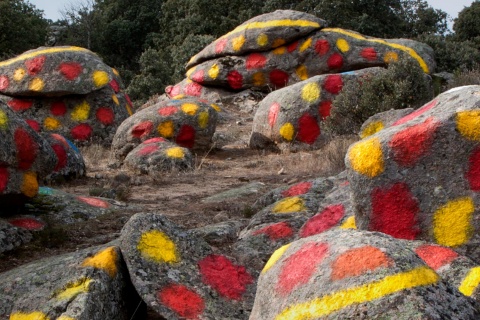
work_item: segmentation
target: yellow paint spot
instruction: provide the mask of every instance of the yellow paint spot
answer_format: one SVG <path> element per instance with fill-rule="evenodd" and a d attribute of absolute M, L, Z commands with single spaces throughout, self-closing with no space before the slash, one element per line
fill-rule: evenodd
<path fill-rule="evenodd" d="M 262 273 L 264 273 L 268 271 L 283 255 L 290 246 L 292 244 L 289 244 L 285 245 L 276 250 L 271 256 L 265 265 L 262 271 Z"/>
<path fill-rule="evenodd" d="M 198 67 L 192 67 L 194 68 L 189 68 L 191 69 L 187 70 L 186 74 L 187 78 L 191 78 L 190 77 L 196 69 Z"/>
<path fill-rule="evenodd" d="M 276 39 L 275 39 L 272 44 L 272 47 L 275 48 L 282 46 L 285 44 L 285 40 L 280 38 Z"/>
<path fill-rule="evenodd" d="M 245 38 L 243 35 L 240 36 L 232 39 L 232 46 L 234 51 L 240 51 L 244 44 L 246 39 Z"/>
<path fill-rule="evenodd" d="M 7 129 L 9 120 L 7 114 L 2 110 L 0 110 L 0 128 L 3 129 Z"/>
<path fill-rule="evenodd" d="M 386 63 L 390 63 L 398 61 L 398 57 L 399 58 L 397 53 L 392 51 L 388 51 L 384 56 L 384 60 Z"/>
<path fill-rule="evenodd" d="M 362 139 L 372 135 L 380 131 L 384 128 L 384 125 L 382 121 L 376 121 L 367 125 L 364 129 L 360 134 L 360 136 Z"/>
<path fill-rule="evenodd" d="M 211 68 L 209 69 L 208 74 L 211 79 L 216 79 L 218 77 L 220 70 L 219 66 L 217 64 L 213 64 Z"/>
<path fill-rule="evenodd" d="M 177 100 L 184 99 L 186 96 L 183 94 L 179 94 L 175 96 L 171 99 Z"/>
<path fill-rule="evenodd" d="M 24 79 L 24 78 L 26 75 L 26 70 L 22 68 L 19 68 L 14 71 L 13 79 L 18 82 L 19 82 Z"/>
<path fill-rule="evenodd" d="M 10 320 L 48 320 L 50 319 L 47 315 L 43 313 L 38 311 L 35 311 L 30 313 L 16 312 L 10 314 Z"/>
<path fill-rule="evenodd" d="M 55 47 L 37 51 L 29 53 L 23 54 L 14 58 L 0 62 L 0 67 L 7 66 L 20 61 L 27 60 L 34 57 L 46 54 L 50 54 L 64 52 L 85 52 L 96 56 L 95 54 L 87 49 L 79 47 L 69 46 L 71 47 Z"/>
<path fill-rule="evenodd" d="M 112 67 L 112 72 L 118 77 L 120 77 L 120 75 L 117 69 L 113 68 Z"/>
<path fill-rule="evenodd" d="M 100 88 L 104 86 L 109 83 L 110 79 L 110 78 L 107 72 L 98 70 L 97 70 L 93 72 L 92 77 L 94 84 L 97 88 Z"/>
<path fill-rule="evenodd" d="M 180 147 L 174 147 L 166 150 L 166 153 L 168 157 L 172 158 L 183 159 L 185 155 L 185 154 L 182 148 Z"/>
<path fill-rule="evenodd" d="M 273 20 L 261 22 L 254 22 L 246 24 L 241 25 L 236 28 L 222 37 L 223 38 L 236 33 L 242 32 L 248 29 L 259 29 L 275 27 L 298 27 L 303 28 L 301 27 L 314 28 L 320 28 L 319 24 L 315 22 L 307 20 L 298 20 L 284 19 L 282 20 Z"/>
<path fill-rule="evenodd" d="M 215 111 L 220 112 L 221 112 L 221 108 L 217 105 L 215 104 L 211 104 L 211 106 Z"/>
<path fill-rule="evenodd" d="M 198 105 L 191 103 L 186 103 L 181 106 L 182 111 L 187 114 L 192 116 L 195 115 L 199 107 L 198 106 Z"/>
<path fill-rule="evenodd" d="M 356 217 L 352 216 L 348 218 L 347 218 L 344 223 L 339 227 L 342 229 L 357 229 L 356 227 L 355 218 Z"/>
<path fill-rule="evenodd" d="M 294 136 L 295 132 L 294 126 L 290 123 L 286 123 L 280 128 L 279 132 L 282 137 L 286 140 L 288 141 L 292 141 Z"/>
<path fill-rule="evenodd" d="M 45 119 L 43 125 L 45 129 L 51 131 L 59 129 L 62 126 L 60 121 L 52 117 L 48 117 L 46 118 Z"/>
<path fill-rule="evenodd" d="M 141 253 L 145 257 L 154 261 L 158 263 L 175 263 L 180 261 L 177 253 L 176 247 L 173 241 L 164 233 L 157 230 L 153 230 L 144 233 L 141 237 L 137 246 L 137 248 Z"/>
<path fill-rule="evenodd" d="M 348 156 L 352 169 L 362 174 L 371 178 L 376 177 L 384 171 L 384 166 L 383 153 L 381 148 L 381 144 L 378 138 L 369 138 L 371 139 L 361 141 L 353 145 L 350 149 Z"/>
<path fill-rule="evenodd" d="M 126 103 L 125 107 L 130 117 L 131 115 L 132 117 L 133 113 L 129 105 L 127 104 Z"/>
<path fill-rule="evenodd" d="M 299 52 L 303 52 L 309 48 L 310 48 L 310 47 L 312 43 L 312 38 L 309 38 L 300 46 L 299 51 Z"/>
<path fill-rule="evenodd" d="M 434 235 L 437 243 L 445 246 L 456 247 L 464 244 L 469 240 L 472 235 L 473 228 L 472 227 L 472 217 L 475 210 L 475 206 L 472 199 L 467 197 L 463 197 L 456 200 L 450 201 L 435 211 L 433 219 Z"/>
<path fill-rule="evenodd" d="M 266 81 L 265 78 L 264 74 L 261 72 L 257 72 L 252 75 L 253 83 L 256 87 L 264 86 Z"/>
<path fill-rule="evenodd" d="M 320 98 L 321 90 L 318 84 L 314 82 L 310 82 L 303 86 L 301 95 L 303 100 L 311 104 L 318 100 Z"/>
<path fill-rule="evenodd" d="M 109 247 L 97 253 L 93 256 L 85 259 L 82 264 L 83 267 L 91 267 L 104 270 L 109 276 L 113 278 L 117 273 L 117 262 L 118 258 L 117 253 L 113 247 Z"/>
<path fill-rule="evenodd" d="M 467 139 L 476 141 L 480 141 L 480 110 L 473 110 L 471 111 L 462 111 L 457 113 L 457 128 L 460 133 Z"/>
<path fill-rule="evenodd" d="M 90 110 L 90 106 L 87 101 L 83 101 L 83 102 L 75 107 L 71 114 L 71 118 L 73 121 L 82 122 L 88 119 L 89 117 Z"/>
<path fill-rule="evenodd" d="M 200 114 L 199 112 L 198 121 L 199 126 L 201 129 L 205 129 L 208 125 L 209 120 L 209 116 L 208 112 L 201 112 Z"/>
<path fill-rule="evenodd" d="M 345 39 L 341 38 L 339 38 L 336 42 L 337 47 L 340 51 L 344 53 L 350 50 L 350 48 L 349 44 Z"/>
<path fill-rule="evenodd" d="M 157 128 L 158 131 L 160 135 L 161 136 L 165 138 L 170 138 L 174 136 L 174 125 L 173 121 L 166 121 L 161 123 L 160 123 Z"/>
<path fill-rule="evenodd" d="M 29 85 L 29 90 L 38 92 L 43 90 L 44 86 L 45 85 L 43 80 L 39 78 L 36 78 L 32 79 Z"/>
<path fill-rule="evenodd" d="M 275 319 L 282 320 L 318 319 L 349 306 L 375 300 L 391 294 L 415 287 L 431 285 L 438 282 L 439 276 L 430 268 L 423 266 L 406 272 L 400 273 L 386 277 L 381 280 L 365 284 L 361 286 L 341 290 L 306 302 L 293 305 L 283 310 Z"/>
<path fill-rule="evenodd" d="M 68 316 L 62 315 L 55 320 L 75 320 L 77 319 Z"/>
<path fill-rule="evenodd" d="M 93 281 L 92 279 L 88 278 L 82 278 L 77 281 L 67 284 L 65 288 L 55 293 L 55 298 L 58 300 L 70 300 L 74 298 L 79 295 L 79 294 L 88 292 L 90 283 L 94 282 Z"/>
<path fill-rule="evenodd" d="M 269 40 L 267 35 L 263 33 L 261 33 L 257 38 L 257 44 L 262 47 L 267 45 L 268 44 L 268 40 Z"/>
<path fill-rule="evenodd" d="M 37 177 L 36 173 L 32 172 L 26 172 L 23 177 L 23 180 L 21 188 L 22 193 L 28 197 L 32 198 L 33 197 L 38 193 L 39 183 L 38 185 Z"/>
<path fill-rule="evenodd" d="M 197 57 L 197 55 L 193 55 L 195 56 L 192 56 L 189 60 L 188 64 L 190 64 L 196 61 Z"/>
<path fill-rule="evenodd" d="M 119 105 L 119 101 L 117 96 L 114 94 L 112 96 L 112 100 L 115 104 L 116 105 L 118 106 Z"/>
<path fill-rule="evenodd" d="M 305 65 L 301 65 L 296 68 L 296 73 L 299 79 L 303 81 L 303 80 L 307 80 L 309 78 L 308 73 L 307 67 Z"/>
<path fill-rule="evenodd" d="M 459 287 L 459 291 L 466 296 L 472 296 L 479 285 L 480 283 L 480 267 L 475 267 L 470 270 L 467 275 L 462 282 Z"/>
<path fill-rule="evenodd" d="M 282 46 L 280 47 L 279 47 L 275 49 L 271 52 L 273 52 L 273 54 L 277 55 L 281 55 L 286 53 L 286 47 Z"/>
<path fill-rule="evenodd" d="M 289 197 L 277 202 L 277 203 L 272 210 L 273 213 L 280 214 L 298 212 L 304 211 L 306 209 L 303 198 L 298 197 Z"/>

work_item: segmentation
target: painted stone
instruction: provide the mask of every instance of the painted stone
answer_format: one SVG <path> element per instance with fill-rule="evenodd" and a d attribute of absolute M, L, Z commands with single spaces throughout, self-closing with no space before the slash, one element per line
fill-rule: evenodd
<path fill-rule="evenodd" d="M 393 109 L 376 114 L 368 118 L 362 125 L 359 132 L 359 135 L 362 139 L 372 135 L 390 126 L 398 120 L 413 112 L 415 110 L 412 108 L 407 108 L 403 109 Z"/>
<path fill-rule="evenodd" d="M 33 237 L 31 232 L 27 229 L 22 227 L 26 221 L 12 221 L 12 223 L 5 219 L 0 219 L 0 254 L 9 251 L 13 250 L 31 241 Z"/>
<path fill-rule="evenodd" d="M 41 133 L 41 135 L 50 145 L 54 151 L 57 159 L 57 161 L 52 173 L 45 177 L 47 181 L 62 179 L 76 178 L 86 175 L 86 170 L 84 161 L 82 155 L 77 147 L 70 141 L 61 135 L 53 133 Z"/>
<path fill-rule="evenodd" d="M 336 229 L 293 242 L 282 247 L 273 253 L 263 270 L 258 281 L 256 298 L 250 319 L 369 319 L 391 319 L 401 317 L 406 319 L 421 318 L 449 318 L 475 319 L 480 316 L 479 304 L 474 300 L 464 296 L 451 285 L 443 282 L 438 274 L 424 263 L 413 251 L 405 247 L 402 242 L 383 234 L 364 231 Z"/>
<path fill-rule="evenodd" d="M 449 247 L 461 254 L 466 255 L 476 261 L 480 260 L 478 209 L 480 205 L 480 173 L 479 169 L 480 161 L 480 86 L 468 86 L 453 89 L 438 96 L 432 101 L 397 121 L 389 127 L 354 144 L 350 147 L 346 156 L 346 161 L 357 223 L 360 229 L 383 232 L 398 238 L 410 240 L 422 240 Z"/>

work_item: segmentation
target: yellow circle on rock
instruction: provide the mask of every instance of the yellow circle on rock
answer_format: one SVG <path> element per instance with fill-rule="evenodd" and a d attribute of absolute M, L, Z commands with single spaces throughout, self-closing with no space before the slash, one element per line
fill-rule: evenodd
<path fill-rule="evenodd" d="M 292 141 L 294 136 L 295 132 L 294 126 L 290 123 L 286 123 L 280 128 L 279 132 L 282 137 L 286 140 L 288 141 Z"/>
<path fill-rule="evenodd" d="M 97 70 L 93 72 L 92 77 L 94 84 L 97 88 L 99 88 L 104 86 L 109 83 L 110 78 L 107 72 L 98 70 Z"/>
<path fill-rule="evenodd" d="M 240 36 L 233 39 L 232 40 L 232 46 L 235 52 L 236 51 L 240 51 L 244 44 L 246 39 L 245 38 L 243 35 Z"/>
<path fill-rule="evenodd" d="M 344 53 L 345 52 L 349 51 L 350 49 L 349 43 L 344 39 L 343 38 L 339 38 L 336 43 L 337 47 L 340 51 Z"/>
<path fill-rule="evenodd" d="M 268 40 L 269 40 L 267 35 L 263 33 L 261 33 L 257 38 L 257 44 L 260 46 L 266 46 L 268 44 Z"/>
<path fill-rule="evenodd" d="M 384 171 L 384 164 L 383 153 L 381 148 L 381 144 L 378 138 L 372 138 L 365 140 L 363 140 L 353 145 L 350 149 L 348 153 L 348 158 L 350 162 L 352 169 L 363 175 L 367 176 L 371 178 L 376 177 Z"/>
<path fill-rule="evenodd" d="M 281 55 L 286 53 L 286 47 L 282 46 L 280 47 L 279 47 L 275 49 L 271 52 L 273 52 L 273 54 L 277 55 Z"/>
<path fill-rule="evenodd" d="M 433 229 L 436 242 L 441 245 L 451 247 L 456 247 L 465 244 L 471 237 L 473 233 L 472 217 L 475 210 L 475 206 L 473 200 L 468 197 L 464 197 L 449 202 L 435 211 L 433 219 Z"/>
<path fill-rule="evenodd" d="M 188 69 L 186 73 L 187 78 L 191 78 L 190 77 L 196 69 L 198 67 L 195 67 Z"/>
<path fill-rule="evenodd" d="M 104 270 L 109 276 L 113 278 L 117 273 L 117 259 L 118 261 L 117 253 L 113 247 L 109 247 L 103 250 L 102 250 L 91 257 L 86 258 L 82 263 L 82 267 L 91 267 Z"/>
<path fill-rule="evenodd" d="M 308 71 L 306 66 L 305 65 L 301 65 L 296 68 L 296 73 L 299 79 L 303 81 L 303 80 L 307 80 L 309 78 L 308 75 Z"/>
<path fill-rule="evenodd" d="M 32 198 L 33 197 L 38 193 L 39 186 L 36 173 L 32 172 L 26 172 L 24 175 L 22 184 L 21 188 L 21 192 L 28 197 Z"/>
<path fill-rule="evenodd" d="M 303 86 L 301 95 L 303 100 L 309 103 L 312 103 L 316 101 L 320 98 L 321 90 L 318 84 L 314 82 L 310 82 Z"/>
<path fill-rule="evenodd" d="M 384 61 L 387 63 L 389 63 L 398 61 L 398 54 L 396 52 L 390 51 L 384 55 Z"/>
<path fill-rule="evenodd" d="M 480 141 L 480 110 L 472 110 L 470 111 L 462 111 L 457 113 L 457 128 L 460 133 L 467 139 L 476 141 Z"/>
<path fill-rule="evenodd" d="M 170 138 L 174 136 L 174 123 L 171 121 L 166 121 L 161 123 L 160 123 L 157 128 L 158 131 L 160 135 L 161 136 L 165 138 Z"/>
<path fill-rule="evenodd" d="M 45 85 L 43 80 L 39 78 L 36 78 L 32 79 L 29 85 L 29 89 L 32 91 L 34 91 L 38 92 L 43 90 L 44 86 Z"/>
<path fill-rule="evenodd" d="M 274 266 L 278 260 L 280 260 L 283 255 L 289 247 L 292 244 L 289 244 L 285 245 L 276 250 L 271 256 L 265 265 L 262 271 L 262 273 L 263 273 L 267 272 L 270 268 Z"/>
<path fill-rule="evenodd" d="M 59 129 L 61 127 L 61 123 L 60 121 L 56 119 L 51 117 L 47 117 L 44 121 L 44 125 L 43 123 L 45 129 L 50 131 Z"/>
<path fill-rule="evenodd" d="M 180 147 L 174 147 L 166 150 L 166 152 L 167 156 L 171 158 L 182 159 L 184 158 L 185 154 L 182 148 Z"/>
<path fill-rule="evenodd" d="M 192 116 L 195 115 L 199 107 L 198 106 L 198 105 L 191 103 L 184 103 L 181 107 L 182 111 L 187 114 Z"/>
<path fill-rule="evenodd" d="M 266 82 L 264 74 L 261 72 L 255 72 L 252 77 L 253 80 L 253 84 L 258 87 L 260 86 L 264 86 Z"/>
<path fill-rule="evenodd" d="M 34 312 L 27 313 L 21 312 L 17 312 L 11 313 L 9 319 L 12 320 L 48 320 L 50 319 L 47 315 L 42 312 L 38 311 L 34 311 Z"/>
<path fill-rule="evenodd" d="M 164 233 L 157 230 L 154 230 L 143 233 L 138 243 L 137 248 L 140 252 L 145 258 L 150 259 L 158 263 L 175 263 L 180 261 L 178 256 L 176 247 L 174 242 Z"/>
<path fill-rule="evenodd" d="M 87 101 L 83 101 L 83 102 L 75 107 L 71 114 L 71 118 L 73 121 L 82 122 L 88 119 L 89 118 L 90 110 L 90 106 Z"/>
<path fill-rule="evenodd" d="M 18 82 L 21 82 L 19 81 L 23 80 L 26 75 L 26 70 L 22 68 L 15 69 L 13 79 Z"/>
<path fill-rule="evenodd" d="M 210 69 L 209 68 L 208 74 L 211 79 L 216 79 L 218 77 L 220 70 L 219 66 L 217 64 L 213 64 Z"/>
<path fill-rule="evenodd" d="M 273 213 L 280 214 L 298 212 L 304 211 L 306 209 L 303 198 L 297 197 L 289 197 L 277 202 L 272 211 Z"/>
<path fill-rule="evenodd" d="M 2 110 L 0 110 L 0 128 L 5 129 L 8 127 L 8 122 L 9 120 L 7 114 Z"/>
<path fill-rule="evenodd" d="M 372 135 L 380 131 L 384 128 L 384 125 L 382 121 L 376 121 L 367 125 L 364 129 L 360 134 L 360 136 L 362 139 Z"/>
<path fill-rule="evenodd" d="M 209 115 L 207 111 L 199 113 L 198 120 L 199 127 L 202 129 L 205 129 L 208 125 L 209 119 Z"/>
<path fill-rule="evenodd" d="M 119 105 L 119 101 L 118 97 L 114 94 L 112 96 L 112 100 L 117 106 Z"/>
<path fill-rule="evenodd" d="M 221 112 L 221 108 L 219 106 L 215 104 L 212 104 L 210 105 L 215 111 L 220 112 Z"/>

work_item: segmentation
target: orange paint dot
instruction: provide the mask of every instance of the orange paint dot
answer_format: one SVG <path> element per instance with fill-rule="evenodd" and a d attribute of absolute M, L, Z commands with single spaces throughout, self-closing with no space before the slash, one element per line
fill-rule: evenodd
<path fill-rule="evenodd" d="M 332 264 L 332 272 L 331 276 L 332 280 L 340 280 L 349 277 L 358 276 L 372 270 L 382 267 L 389 267 L 393 265 L 393 261 L 383 252 L 378 248 L 370 246 L 366 246 L 364 247 L 352 249 L 347 251 L 338 257 Z"/>
<path fill-rule="evenodd" d="M 106 202 L 102 200 L 94 198 L 78 196 L 77 199 L 82 202 L 95 207 L 102 208 L 108 208 L 110 205 Z"/>

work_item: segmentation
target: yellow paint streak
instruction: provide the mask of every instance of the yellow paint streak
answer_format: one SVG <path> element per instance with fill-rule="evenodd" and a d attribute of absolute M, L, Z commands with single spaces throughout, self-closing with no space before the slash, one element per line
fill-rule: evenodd
<path fill-rule="evenodd" d="M 216 79 L 218 77 L 220 70 L 219 66 L 217 64 L 213 64 L 211 68 L 209 69 L 208 74 L 211 79 Z"/>
<path fill-rule="evenodd" d="M 313 28 L 320 28 L 319 24 L 315 22 L 306 20 L 301 20 L 284 19 L 280 20 L 273 20 L 261 22 L 254 22 L 239 26 L 230 32 L 220 38 L 223 38 L 233 34 L 245 31 L 251 29 L 260 29 L 276 27 L 290 27 Z"/>
<path fill-rule="evenodd" d="M 50 131 L 59 129 L 61 127 L 61 123 L 60 121 L 56 119 L 51 117 L 47 117 L 46 119 L 45 117 L 44 123 L 43 125 L 45 129 Z"/>
<path fill-rule="evenodd" d="M 282 46 L 280 47 L 279 47 L 275 49 L 271 52 L 273 52 L 273 54 L 277 55 L 281 55 L 286 53 L 286 47 Z"/>
<path fill-rule="evenodd" d="M 92 279 L 88 278 L 82 278 L 77 281 L 67 284 L 65 289 L 61 290 L 55 294 L 55 298 L 58 300 L 70 300 L 74 298 L 79 295 L 79 294 L 88 292 L 90 283 L 94 282 L 93 281 Z"/>
<path fill-rule="evenodd" d="M 345 39 L 341 38 L 340 38 L 336 41 L 336 45 L 339 50 L 344 53 L 349 51 L 350 49 L 350 47 L 348 43 Z"/>
<path fill-rule="evenodd" d="M 315 319 L 326 316 L 334 312 L 350 306 L 356 304 L 372 301 L 407 289 L 435 284 L 439 281 L 439 277 L 431 268 L 424 266 L 406 272 L 400 273 L 386 277 L 379 281 L 373 282 L 356 287 L 346 289 L 332 293 L 328 295 L 311 300 L 307 302 L 296 304 L 289 307 L 276 316 L 275 320 L 286 320 Z"/>
<path fill-rule="evenodd" d="M 349 151 L 348 156 L 352 169 L 362 174 L 371 178 L 376 177 L 384 171 L 384 166 L 383 153 L 381 148 L 381 144 L 378 138 L 371 138 L 369 139 L 360 141 L 352 146 Z"/>
<path fill-rule="evenodd" d="M 7 129 L 9 120 L 7 114 L 2 110 L 0 110 L 0 128 L 3 129 Z"/>
<path fill-rule="evenodd" d="M 38 92 L 42 91 L 45 85 L 44 81 L 42 79 L 38 78 L 33 78 L 35 79 L 32 79 L 29 85 L 29 90 Z"/>
<path fill-rule="evenodd" d="M 307 80 L 309 78 L 308 73 L 307 67 L 305 65 L 301 65 L 296 68 L 296 73 L 299 79 L 303 81 L 303 80 Z"/>
<path fill-rule="evenodd" d="M 256 86 L 261 86 L 265 85 L 265 81 L 266 82 L 264 74 L 261 72 L 257 72 L 252 75 L 253 83 Z"/>
<path fill-rule="evenodd" d="M 464 197 L 449 202 L 435 211 L 433 219 L 433 229 L 436 242 L 439 244 L 450 247 L 456 247 L 464 244 L 469 240 L 472 235 L 473 230 L 472 223 L 472 219 L 475 208 L 473 200 L 468 197 Z"/>
<path fill-rule="evenodd" d="M 195 104 L 191 103 L 186 103 L 181 106 L 182 111 L 187 114 L 192 116 L 195 115 L 199 107 Z"/>
<path fill-rule="evenodd" d="M 106 85 L 110 80 L 110 78 L 107 72 L 98 70 L 97 70 L 93 72 L 92 77 L 94 84 L 97 88 L 100 88 Z"/>
<path fill-rule="evenodd" d="M 48 320 L 50 319 L 47 315 L 42 312 L 36 311 L 30 313 L 16 312 L 15 312 L 11 314 L 9 319 L 12 320 Z"/>
<path fill-rule="evenodd" d="M 117 253 L 113 247 L 109 247 L 90 257 L 86 258 L 82 263 L 82 267 L 91 267 L 104 270 L 112 278 L 116 276 L 117 272 L 117 264 L 118 258 Z"/>
<path fill-rule="evenodd" d="M 77 319 L 68 316 L 62 315 L 59 317 L 55 319 L 58 320 L 75 320 Z"/>
<path fill-rule="evenodd" d="M 113 68 L 112 67 L 112 72 L 118 77 L 120 77 L 120 75 L 117 69 Z"/>
<path fill-rule="evenodd" d="M 186 75 L 187 78 L 191 78 L 190 77 L 196 69 L 198 67 L 192 67 L 194 68 L 189 68 L 191 69 L 187 70 Z"/>
<path fill-rule="evenodd" d="M 384 60 L 386 63 L 390 63 L 398 61 L 398 57 L 399 58 L 397 53 L 392 51 L 388 51 L 384 56 Z"/>
<path fill-rule="evenodd" d="M 457 128 L 460 133 L 467 139 L 476 141 L 480 141 L 480 110 L 473 110 L 471 111 L 462 111 L 457 113 Z"/>
<path fill-rule="evenodd" d="M 276 203 L 276 204 L 272 210 L 273 213 L 277 214 L 281 214 L 299 212 L 303 211 L 306 209 L 305 204 L 303 199 L 299 197 L 290 197 L 282 200 Z"/>
<path fill-rule="evenodd" d="M 367 125 L 364 129 L 360 134 L 360 136 L 362 139 L 372 135 L 384 129 L 384 125 L 382 121 L 376 121 Z"/>
<path fill-rule="evenodd" d="M 87 120 L 89 117 L 90 110 L 90 106 L 87 101 L 83 101 L 83 102 L 75 107 L 71 114 L 71 119 L 74 121 L 81 122 Z"/>
<path fill-rule="evenodd" d="M 182 148 L 180 147 L 174 147 L 166 150 L 166 152 L 167 156 L 171 158 L 182 159 L 184 158 L 185 154 Z"/>
<path fill-rule="evenodd" d="M 355 218 L 354 216 L 350 216 L 352 217 L 347 218 L 344 223 L 339 227 L 342 229 L 357 229 L 356 225 Z"/>
<path fill-rule="evenodd" d="M 161 123 L 160 123 L 157 128 L 158 131 L 160 135 L 161 136 L 165 138 L 170 138 L 174 136 L 174 123 L 171 121 L 166 121 Z"/>
<path fill-rule="evenodd" d="M 28 197 L 32 198 L 33 197 L 38 193 L 39 183 L 38 185 L 37 177 L 36 173 L 32 172 L 26 172 L 23 177 L 23 180 L 21 188 L 21 192 Z"/>
<path fill-rule="evenodd" d="M 257 37 L 257 44 L 262 47 L 267 45 L 269 40 L 268 41 L 268 36 L 266 34 L 262 33 Z"/>
<path fill-rule="evenodd" d="M 154 230 L 143 233 L 136 248 L 141 252 L 141 254 L 145 257 L 154 261 L 158 263 L 175 263 L 180 261 L 175 244 L 166 234 L 157 230 Z"/>
<path fill-rule="evenodd" d="M 24 78 L 26 75 L 26 70 L 23 68 L 19 68 L 14 71 L 13 79 L 18 82 L 19 82 L 24 79 Z"/>
<path fill-rule="evenodd" d="M 114 94 L 112 96 L 112 100 L 115 104 L 116 105 L 118 106 L 119 105 L 119 101 L 118 97 Z"/>
<path fill-rule="evenodd" d="M 338 28 L 325 28 L 321 30 L 325 32 L 330 32 L 342 34 L 353 38 L 358 40 L 362 40 L 368 42 L 378 43 L 405 52 L 417 61 L 425 73 L 429 73 L 430 71 L 426 63 L 420 55 L 416 51 L 409 47 L 394 43 L 390 43 L 386 41 L 381 39 L 377 39 L 373 38 L 374 39 L 366 38 L 359 34 L 342 29 Z"/>
<path fill-rule="evenodd" d="M 262 271 L 262 273 L 264 273 L 268 271 L 271 267 L 276 264 L 276 263 L 283 255 L 290 246 L 292 244 L 286 244 L 275 251 L 271 256 L 265 265 Z"/>
<path fill-rule="evenodd" d="M 86 49 L 79 47 L 69 47 L 65 48 L 57 47 L 52 47 L 54 48 L 50 48 L 29 53 L 25 54 L 23 54 L 14 58 L 1 62 L 0 63 L 0 67 L 2 67 L 10 65 L 17 62 L 33 58 L 37 56 L 43 55 L 46 54 L 51 54 L 63 52 L 84 52 L 89 53 L 93 55 L 95 55 L 94 53 Z"/>
<path fill-rule="evenodd" d="M 467 275 L 462 282 L 459 287 L 459 291 L 466 296 L 472 296 L 479 285 L 480 283 L 480 267 L 475 267 L 470 270 Z"/>
<path fill-rule="evenodd" d="M 129 115 L 130 116 L 134 115 L 133 114 L 132 110 L 128 104 L 126 104 L 125 107 L 127 111 L 127 112 Z"/>
<path fill-rule="evenodd" d="M 286 123 L 280 128 L 279 132 L 282 137 L 286 140 L 288 141 L 292 141 L 294 136 L 295 131 L 294 126 L 290 123 Z"/>
<path fill-rule="evenodd" d="M 232 39 L 232 47 L 234 51 L 240 51 L 244 44 L 246 39 L 245 38 L 243 35 L 240 36 Z"/>
<path fill-rule="evenodd" d="M 314 82 L 310 82 L 303 86 L 301 95 L 302 99 L 308 103 L 313 103 L 319 99 L 320 98 L 321 90 L 318 84 Z"/>
<path fill-rule="evenodd" d="M 215 111 L 220 112 L 221 112 L 221 108 L 219 106 L 215 104 L 212 104 L 210 105 Z"/>
<path fill-rule="evenodd" d="M 205 129 L 208 125 L 209 120 L 209 116 L 208 112 L 201 112 L 200 114 L 199 112 L 198 121 L 199 126 L 201 129 Z"/>
<path fill-rule="evenodd" d="M 310 47 L 312 43 L 312 38 L 309 38 L 300 46 L 299 51 L 299 52 L 303 52 L 309 48 L 310 48 Z"/>

